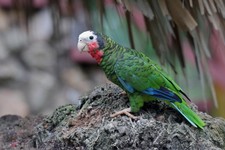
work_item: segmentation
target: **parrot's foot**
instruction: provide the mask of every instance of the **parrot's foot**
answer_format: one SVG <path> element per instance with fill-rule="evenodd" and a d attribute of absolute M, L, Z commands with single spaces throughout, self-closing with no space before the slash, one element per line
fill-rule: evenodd
<path fill-rule="evenodd" d="M 115 112 L 115 113 L 110 115 L 110 117 L 116 117 L 116 116 L 124 114 L 131 118 L 135 120 L 139 118 L 138 117 L 131 114 L 130 111 L 131 113 L 131 108 L 128 108 L 124 109 L 120 111 Z"/>

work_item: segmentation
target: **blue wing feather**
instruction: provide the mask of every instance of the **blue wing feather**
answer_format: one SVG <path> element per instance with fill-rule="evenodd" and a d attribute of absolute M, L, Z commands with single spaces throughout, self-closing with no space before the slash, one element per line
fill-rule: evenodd
<path fill-rule="evenodd" d="M 145 94 L 153 96 L 159 98 L 169 100 L 171 102 L 182 102 L 182 101 L 176 94 L 169 90 L 165 88 L 161 87 L 160 88 L 160 89 L 149 88 L 143 91 L 141 91 Z"/>
<path fill-rule="evenodd" d="M 134 91 L 134 88 L 128 83 L 123 80 L 122 78 L 118 77 L 118 78 L 120 82 L 124 87 L 125 89 L 131 93 L 135 92 Z"/>
<path fill-rule="evenodd" d="M 171 102 L 182 102 L 182 100 L 175 94 L 171 91 L 165 88 L 161 87 L 160 88 L 160 89 L 149 88 L 143 91 L 140 91 L 143 93 L 148 95 L 153 96 L 157 98 L 163 99 L 167 100 Z M 122 79 L 123 78 L 118 77 L 118 79 L 125 89 L 131 93 L 133 93 L 135 90 L 129 83 Z"/>

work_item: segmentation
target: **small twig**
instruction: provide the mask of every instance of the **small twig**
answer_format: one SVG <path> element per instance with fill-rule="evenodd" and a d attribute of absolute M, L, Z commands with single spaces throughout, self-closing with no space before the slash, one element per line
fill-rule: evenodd
<path fill-rule="evenodd" d="M 166 130 L 162 130 L 153 142 L 153 144 L 156 144 L 156 142 L 161 136 L 164 132 Z"/>

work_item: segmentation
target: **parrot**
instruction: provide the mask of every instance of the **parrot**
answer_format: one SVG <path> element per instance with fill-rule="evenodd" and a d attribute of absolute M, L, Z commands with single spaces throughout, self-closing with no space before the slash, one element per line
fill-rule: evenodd
<path fill-rule="evenodd" d="M 88 52 L 97 62 L 104 72 L 108 79 L 118 86 L 124 90 L 127 95 L 129 99 L 130 107 L 114 113 L 110 116 L 113 117 L 124 114 L 131 118 L 136 119 L 137 117 L 132 114 L 139 111 L 143 107 L 145 102 L 148 102 L 154 100 L 160 100 L 164 102 L 168 105 L 176 110 L 194 127 L 203 129 L 205 123 L 189 106 L 186 99 L 190 101 L 188 97 L 183 91 L 180 86 L 173 81 L 171 77 L 164 72 L 162 68 L 143 53 L 137 50 L 125 47 L 117 43 L 108 36 L 103 34 L 99 32 L 89 30 L 83 32 L 79 35 L 78 40 L 77 47 L 80 52 Z"/>

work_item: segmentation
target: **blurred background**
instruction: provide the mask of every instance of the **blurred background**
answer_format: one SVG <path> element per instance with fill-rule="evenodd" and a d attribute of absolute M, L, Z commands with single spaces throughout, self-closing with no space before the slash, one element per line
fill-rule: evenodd
<path fill-rule="evenodd" d="M 225 20 L 225 6 L 223 0 L 200 0 L 196 1 L 188 0 L 96 0 L 0 0 L 0 116 L 8 114 L 14 114 L 25 116 L 32 114 L 47 114 L 52 113 L 54 109 L 62 105 L 71 103 L 75 104 L 79 104 L 78 98 L 97 86 L 109 82 L 94 60 L 87 54 L 80 54 L 76 47 L 78 37 L 80 33 L 86 30 L 92 30 L 102 32 L 111 37 L 120 44 L 124 46 L 134 48 L 143 52 L 152 59 L 161 65 L 165 71 L 172 76 L 184 90 L 198 107 L 202 111 L 207 112 L 214 116 L 220 116 L 225 118 L 225 42 L 224 36 Z"/>

